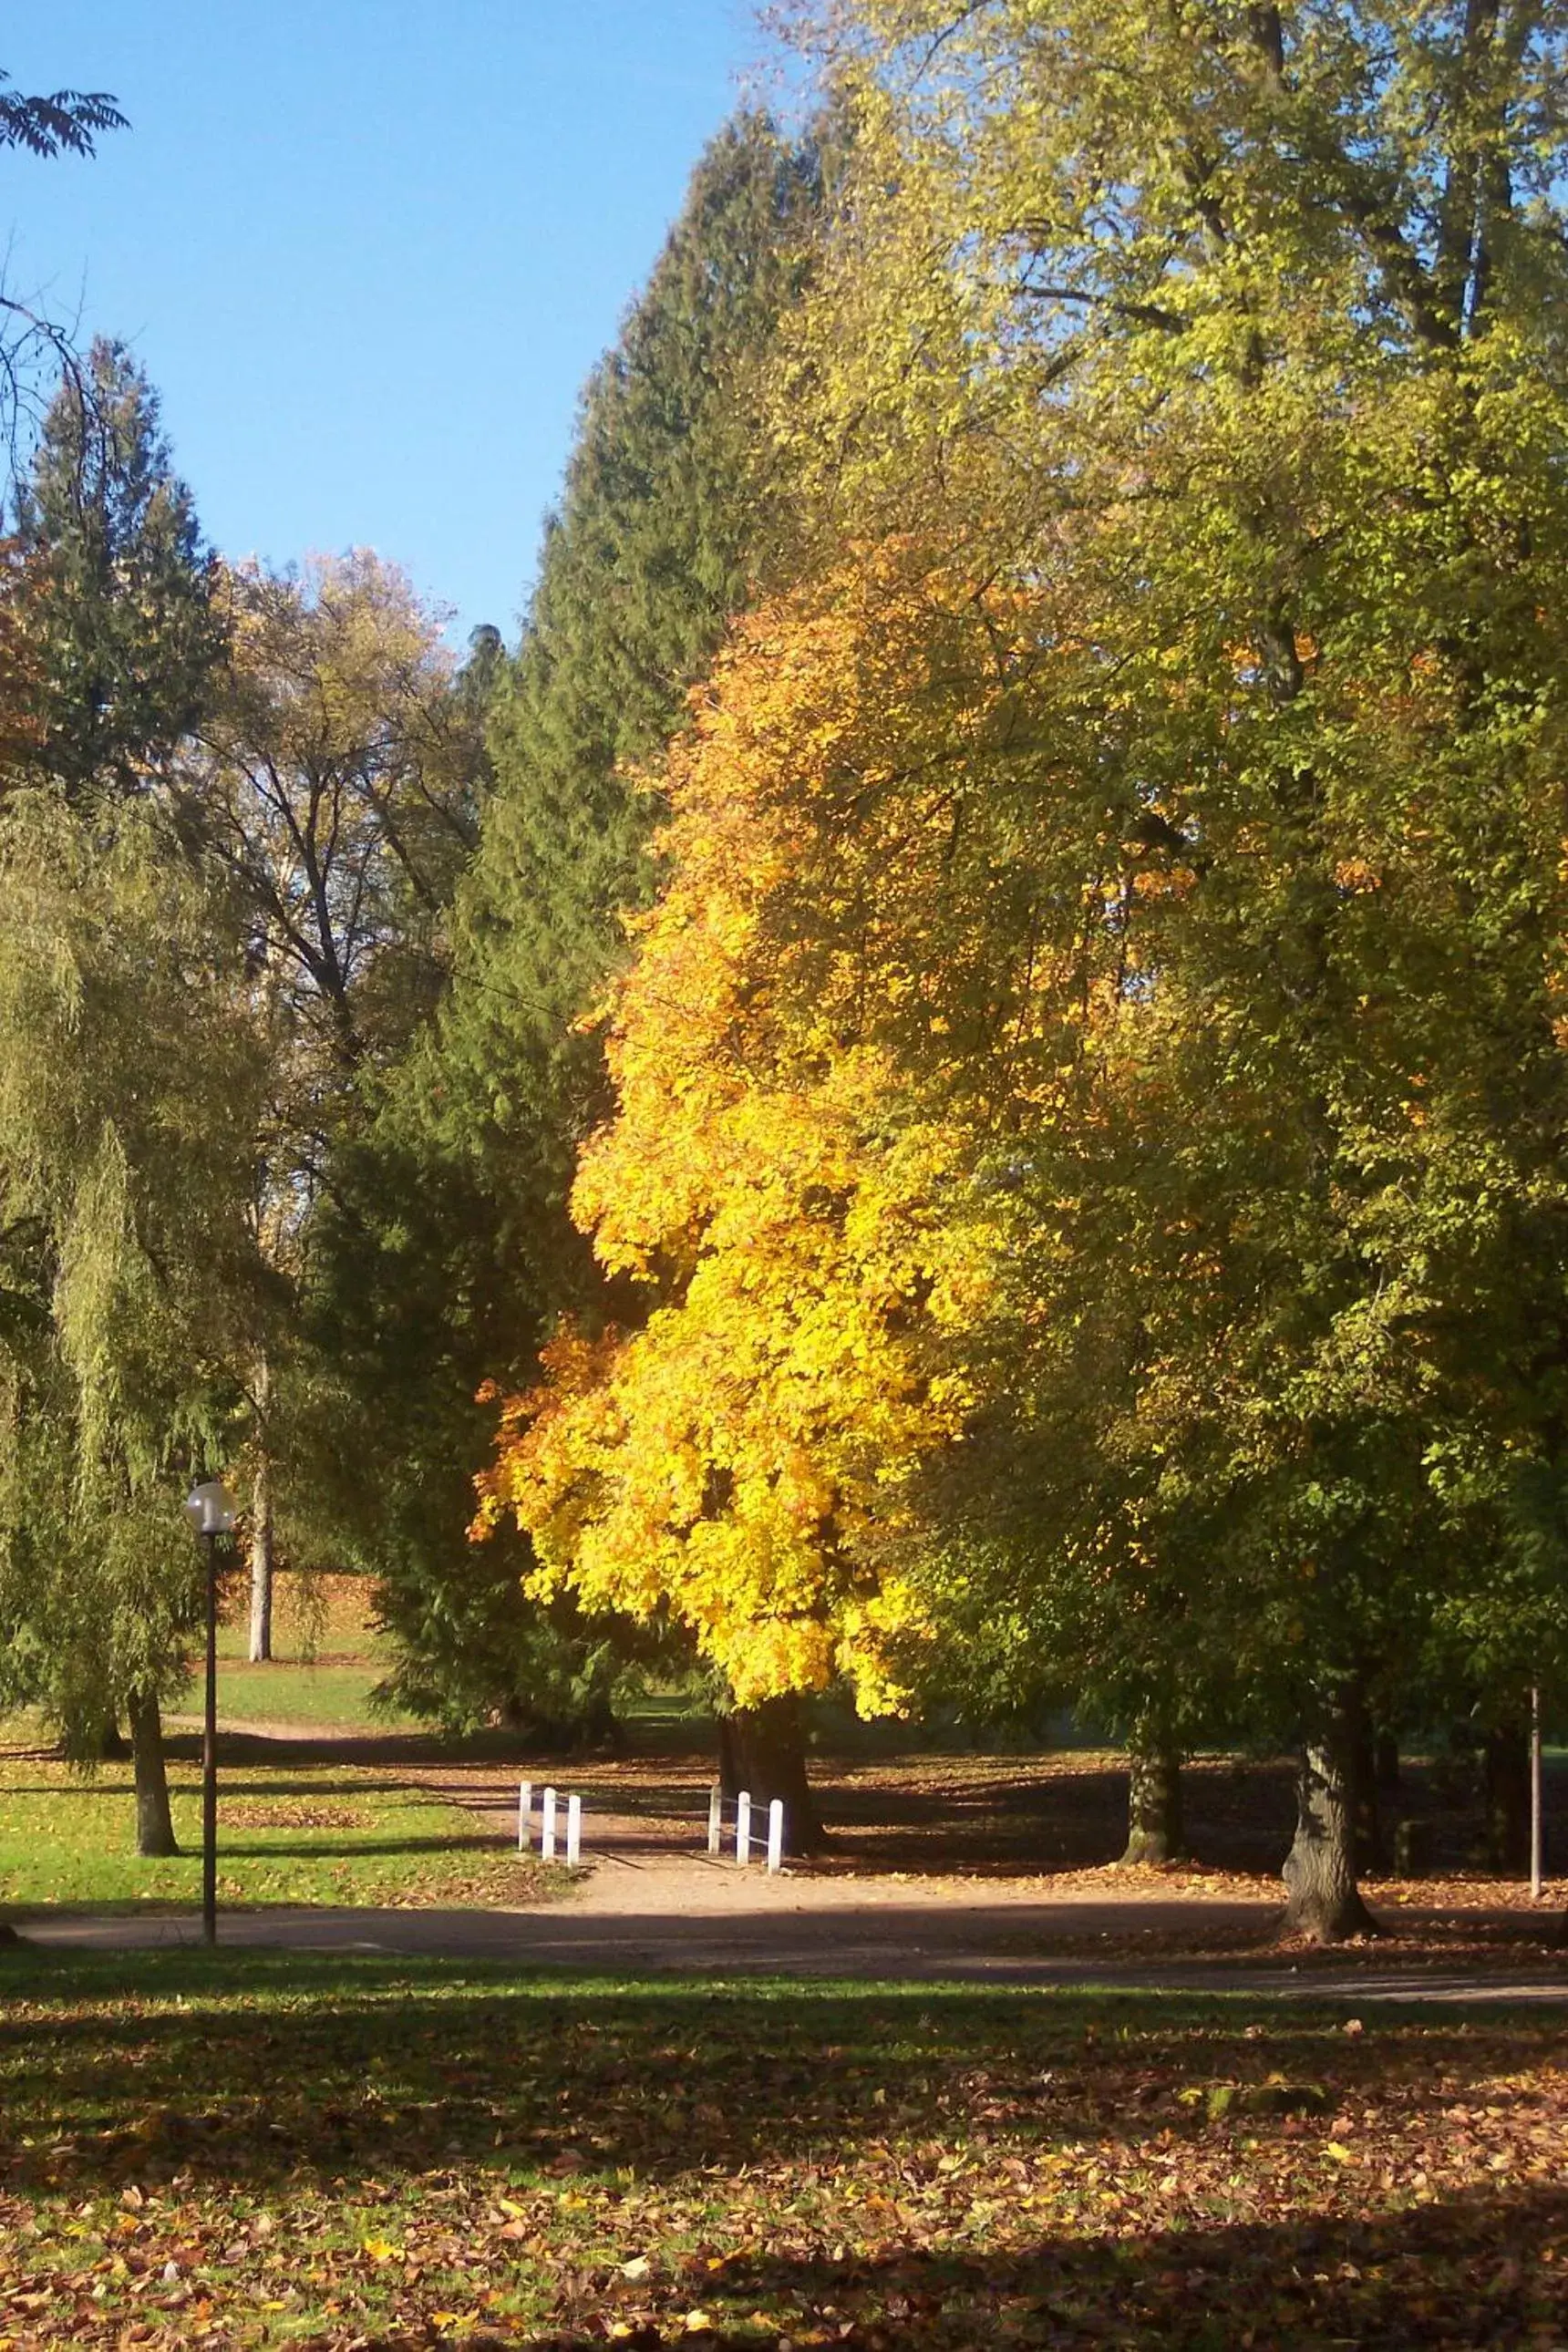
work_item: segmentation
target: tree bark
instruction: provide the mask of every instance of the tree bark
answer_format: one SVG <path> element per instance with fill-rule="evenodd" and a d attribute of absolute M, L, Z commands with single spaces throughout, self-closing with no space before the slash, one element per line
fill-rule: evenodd
<path fill-rule="evenodd" d="M 738 1709 L 720 1719 L 720 1780 L 724 1794 L 731 1798 L 744 1790 L 763 1811 L 774 1798 L 783 1800 L 784 1809 L 784 1852 L 799 1858 L 821 1850 L 825 1832 L 806 1776 L 805 1745 L 797 1700 L 784 1696 L 751 1709 Z"/>
<path fill-rule="evenodd" d="M 1486 1738 L 1484 1769 L 1488 1855 L 1492 1867 L 1500 1871 L 1522 1871 L 1530 1865 L 1531 1782 L 1529 1736 L 1527 1726 L 1521 1721 L 1491 1729 Z"/>
<path fill-rule="evenodd" d="M 1281 1929 L 1325 1944 L 1376 1932 L 1376 1925 L 1362 1899 L 1357 1883 L 1353 1726 L 1343 1693 L 1328 1706 L 1302 1751 L 1297 1780 L 1298 1822 L 1294 1840 L 1282 1874 L 1289 1895 Z"/>
<path fill-rule="evenodd" d="M 1129 1836 L 1121 1864 L 1166 1864 L 1185 1858 L 1180 1752 L 1166 1729 L 1153 1718 L 1145 1717 L 1134 1725 L 1129 1748 Z"/>
<path fill-rule="evenodd" d="M 129 1706 L 134 1769 L 138 1854 L 146 1857 L 172 1856 L 179 1852 L 173 1827 L 159 1704 L 155 1690 L 133 1693 Z"/>
<path fill-rule="evenodd" d="M 274 1537 L 270 1467 L 265 1450 L 266 1431 L 264 1423 L 261 1431 L 261 1450 L 252 1486 L 250 1520 L 250 1601 L 248 1659 L 253 1663 L 267 1662 L 272 1659 L 272 1616 L 274 1562 Z M 258 1381 L 258 1392 L 265 1398 L 268 1381 L 264 1371 Z"/>

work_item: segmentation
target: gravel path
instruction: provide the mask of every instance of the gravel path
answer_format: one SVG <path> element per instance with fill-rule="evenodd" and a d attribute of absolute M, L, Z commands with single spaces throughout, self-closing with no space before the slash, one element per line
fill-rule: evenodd
<path fill-rule="evenodd" d="M 529 1912 L 271 1908 L 226 1914 L 219 1922 L 222 1946 L 509 1961 L 523 1968 L 728 1975 L 782 1973 L 811 1977 L 1229 1993 L 1360 2005 L 1419 2001 L 1568 2002 L 1568 1971 L 1412 1970 L 1352 1962 L 1333 1968 L 1139 1960 L 1129 1954 L 1125 1914 L 1116 1933 L 1098 1927 L 1111 1906 L 992 1898 L 922 1903 L 912 1886 L 902 1903 L 758 1904 L 738 1908 L 712 1891 L 706 1908 L 599 1908 L 587 1897 Z M 191 1914 L 61 1915 L 19 1922 L 23 1941 L 61 1950 L 189 1946 L 198 1941 L 199 1925 Z M 1141 1906 L 1143 1916 L 1160 1927 L 1192 1925 L 1192 1905 Z M 1100 1933 L 1110 1948 L 1102 1960 L 1058 1948 Z M 648 1892 L 671 1893 L 676 1882 L 658 1874 Z M 1241 1913 L 1240 1924 L 1260 1924 L 1253 1911 Z"/>
<path fill-rule="evenodd" d="M 1361 2002 L 1417 2000 L 1568 2000 L 1568 1962 L 1537 1954 L 1429 1956 L 1422 1966 L 1391 1953 L 1301 1957 L 1259 1951 L 1281 1901 L 1274 1882 L 1236 1872 L 1195 1875 L 1029 1868 L 907 1872 L 841 1859 L 787 1869 L 777 1877 L 706 1855 L 707 1772 L 694 1761 L 656 1766 L 601 1763 L 555 1769 L 560 1788 L 584 1795 L 584 1872 L 561 1899 L 523 1910 L 265 1907 L 226 1912 L 219 1923 L 223 1945 L 511 1961 L 521 1967 L 727 1974 L 780 1972 L 809 1976 L 1226 1991 Z M 180 1946 L 199 1940 L 194 1915 L 150 1908 L 131 1914 L 37 1914 L 16 1921 L 23 1940 L 57 1949 Z M 396 1773 L 458 1806 L 499 1840 L 516 1836 L 517 1780 L 511 1768 L 454 1765 L 411 1754 Z M 277 1725 L 274 1738 L 351 1749 L 343 1735 Z M 1397 1921 L 1403 1936 L 1444 1915 L 1410 1908 Z"/>

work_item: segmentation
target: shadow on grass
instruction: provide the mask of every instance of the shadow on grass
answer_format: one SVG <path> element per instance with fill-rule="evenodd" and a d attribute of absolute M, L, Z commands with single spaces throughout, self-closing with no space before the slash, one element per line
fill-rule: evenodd
<path fill-rule="evenodd" d="M 258 1862 L 292 1857 L 307 1860 L 371 1860 L 378 1857 L 452 1855 L 482 1853 L 509 1859 L 509 1850 L 500 1847 L 496 1840 L 484 1834 L 461 1832 L 405 1838 L 374 1838 L 347 1842 L 318 1842 L 307 1836 L 290 1837 L 281 1828 L 278 1835 L 256 1842 L 253 1837 L 224 1832 L 220 1821 L 220 1867 L 237 1862 Z M 245 1826 L 252 1833 L 266 1825 L 252 1822 Z"/>
<path fill-rule="evenodd" d="M 369 1806 L 394 1798 L 432 1804 L 438 1801 L 426 1784 L 409 1780 L 308 1780 L 238 1779 L 226 1774 L 220 1783 L 220 1806 L 242 1798 L 271 1801 L 319 1801 L 331 1798 L 354 1799 Z M 24 1798 L 47 1801 L 92 1799 L 124 1806 L 133 1794 L 130 1778 L 118 1780 L 71 1778 L 50 1784 L 8 1784 L 0 1789 L 0 1802 Z M 199 1784 L 175 1780 L 170 1784 L 175 1799 L 199 1795 Z"/>
<path fill-rule="evenodd" d="M 50 1968 L 14 1955 L 0 1974 L 0 2166 L 9 2188 L 77 2193 L 174 2178 L 263 2189 L 288 2179 L 415 2177 L 461 2160 L 512 2175 L 562 2169 L 666 2179 L 786 2161 L 840 2162 L 892 2135 L 979 2137 L 985 2146 L 1169 2149 L 1205 2133 L 1210 2084 L 1258 2085 L 1259 2110 L 1226 2125 L 1240 2151 L 1310 2136 L 1345 2102 L 1373 2100 L 1410 2126 L 1441 2134 L 1440 2114 L 1490 2080 L 1504 2045 L 1515 2068 L 1556 2052 L 1561 2029 L 1548 2017 L 1476 2023 L 1431 2011 L 1347 2039 L 1342 2016 L 1186 1997 L 725 1982 L 631 1986 L 612 1978 L 520 1977 L 514 1970 L 361 1957 L 179 1952 L 108 1955 Z M 944 2170 L 930 2140 L 906 2168 L 909 2181 Z M 1267 2089 L 1271 2075 L 1296 2087 L 1283 2102 Z"/>
<path fill-rule="evenodd" d="M 723 2299 L 738 2314 L 755 2305 L 820 2322 L 855 2346 L 879 2341 L 901 2352 L 1013 2342 L 1056 2347 L 1174 2345 L 1188 2352 L 1341 2346 L 1390 2352 L 1415 2346 L 1557 2346 L 1568 2305 L 1568 2277 L 1559 2278 L 1554 2251 L 1568 2226 L 1568 2191 L 1555 2189 L 1457 2195 L 1415 2210 L 1357 2217 L 1301 2217 L 1268 2224 L 1207 2221 L 1142 2234 L 1045 2240 L 1027 2252 L 997 2255 L 908 2251 L 874 2263 L 739 2259 L 723 2265 Z M 603 2340 L 565 2336 L 561 2347 Z"/>

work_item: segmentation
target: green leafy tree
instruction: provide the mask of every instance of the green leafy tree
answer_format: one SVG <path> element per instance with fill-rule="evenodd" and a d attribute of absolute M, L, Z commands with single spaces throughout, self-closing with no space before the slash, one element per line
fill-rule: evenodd
<path fill-rule="evenodd" d="M 817 20 L 856 131 L 847 190 L 781 406 L 789 457 L 813 487 L 822 530 L 928 531 L 979 576 L 1026 583 L 1045 598 L 1033 724 L 1058 751 L 1045 811 L 1060 881 L 1050 936 L 1079 935 L 1079 1034 L 1060 1037 L 1060 1093 L 1019 1119 L 1015 1394 L 1048 1431 L 1082 1301 L 1103 1342 L 1084 1448 L 1048 1481 L 1053 1514 L 1112 1531 L 1121 1507 L 1161 1538 L 1147 1558 L 1122 1543 L 1128 1601 L 1174 1578 L 1166 1674 L 1179 1679 L 1230 1624 L 1251 1685 L 1303 1734 L 1298 1832 L 1287 1866 L 1291 1924 L 1325 1937 L 1362 1924 L 1353 1852 L 1355 1722 L 1363 1693 L 1418 1671 L 1439 1618 L 1459 1622 L 1504 1535 L 1512 1463 L 1561 1453 L 1564 1212 L 1558 599 L 1568 402 L 1561 346 L 1563 26 L 1548 12 L 1422 5 L 1055 9 L 1047 40 L 1028 0 L 961 10 L 919 0 L 858 0 Z M 1049 1581 L 1051 1550 L 1014 1567 Z M 1104 1610 L 1108 1635 L 1148 1612 Z"/>
<path fill-rule="evenodd" d="M 233 1438 L 247 1338 L 259 1312 L 259 1278 L 247 1207 L 262 1069 L 244 994 L 240 945 L 154 811 L 138 806 L 87 820 L 53 793 L 16 792 L 0 809 L 0 859 L 8 918 L 0 934 L 0 1223 L 5 1271 L 0 1299 L 0 1680 L 6 1700 L 39 1706 L 79 1759 L 97 1754 L 105 1722 L 128 1714 L 133 1732 L 141 1850 L 172 1851 L 158 1704 L 183 1683 L 199 1609 L 200 1569 L 179 1504 L 191 1466 L 223 1459 Z"/>
<path fill-rule="evenodd" d="M 624 912 L 647 901 L 654 875 L 647 846 L 659 806 L 632 771 L 658 754 L 752 580 L 767 545 L 769 488 L 753 461 L 757 373 L 779 320 L 806 273 L 821 186 L 816 152 L 790 147 L 763 117 L 743 116 L 721 133 L 697 166 L 682 213 L 618 343 L 589 382 L 560 509 L 548 525 L 520 652 L 499 680 L 489 731 L 496 782 L 478 858 L 460 897 L 457 969 L 440 1026 L 439 1076 L 431 1082 L 438 1125 L 463 1154 L 487 1163 L 494 1191 L 542 1229 L 531 1253 L 536 1283 L 557 1292 L 578 1263 L 562 1209 L 576 1142 L 604 1105 L 601 1055 L 577 1025 L 621 949 Z"/>
<path fill-rule="evenodd" d="M 231 650 L 199 730 L 183 745 L 172 781 L 173 805 L 190 855 L 225 888 L 247 935 L 252 1012 L 268 1053 L 270 1094 L 255 1177 L 254 1215 L 260 1245 L 292 1303 L 251 1368 L 251 1656 L 268 1657 L 278 1477 L 289 1478 L 277 1432 L 297 1414 L 315 1376 L 301 1319 L 326 1243 L 315 1229 L 324 1198 L 343 1188 L 333 1164 L 372 1121 L 377 1089 L 434 1005 L 445 967 L 446 907 L 475 836 L 486 769 L 472 694 L 458 687 L 437 623 L 396 569 L 361 551 L 282 576 L 252 568 L 231 576 Z"/>

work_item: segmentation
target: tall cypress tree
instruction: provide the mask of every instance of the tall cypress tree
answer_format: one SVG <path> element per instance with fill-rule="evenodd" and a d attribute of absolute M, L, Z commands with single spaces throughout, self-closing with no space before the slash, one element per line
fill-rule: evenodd
<path fill-rule="evenodd" d="M 122 343 L 100 338 L 92 346 L 85 372 L 68 372 L 46 416 L 30 478 L 18 497 L 18 535 L 28 562 L 30 630 L 38 651 L 39 673 L 31 690 L 43 769 L 75 803 L 95 797 L 124 798 L 142 791 L 201 715 L 214 669 L 224 650 L 225 628 L 215 593 L 218 568 L 202 543 L 191 492 L 174 472 L 155 394 Z"/>
<path fill-rule="evenodd" d="M 565 1211 L 577 1143 L 603 1100 L 599 1047 L 577 1024 L 621 947 L 623 910 L 647 901 L 654 876 L 647 843 L 659 806 L 627 771 L 659 752 L 764 554 L 771 502 L 755 462 L 756 383 L 781 316 L 808 270 L 821 190 L 816 149 L 790 145 L 764 117 L 745 114 L 719 135 L 698 164 L 683 210 L 618 341 L 589 381 L 560 509 L 548 525 L 521 645 L 498 666 L 493 644 L 477 646 L 469 688 L 490 690 L 493 782 L 477 856 L 454 910 L 454 978 L 440 1017 L 392 1086 L 344 1226 L 354 1296 L 386 1303 L 355 1322 L 367 1344 L 352 1365 L 339 1364 L 339 1432 L 363 1410 L 369 1462 L 353 1519 L 361 1544 L 384 1567 L 381 1605 L 400 1646 L 399 1690 L 423 1706 L 470 1717 L 489 1705 L 552 1715 L 599 1716 L 609 1662 L 595 1628 L 544 1624 L 520 1591 L 521 1545 L 468 1546 L 465 1531 L 493 1416 L 473 1400 L 479 1381 L 521 1377 L 553 1313 L 596 1298 L 596 1276 Z"/>
<path fill-rule="evenodd" d="M 767 542 L 770 494 L 753 454 L 758 434 L 753 386 L 780 319 L 807 271 L 821 195 L 817 150 L 787 143 L 765 117 L 748 113 L 726 127 L 698 163 L 682 214 L 620 339 L 589 381 L 560 509 L 549 522 L 521 645 L 498 692 L 490 732 L 495 787 L 476 863 L 459 905 L 455 979 L 441 1028 L 436 1099 L 442 1132 L 464 1157 L 485 1161 L 498 1199 L 543 1218 L 530 1260 L 542 1292 L 571 1295 L 582 1264 L 561 1213 L 579 1138 L 601 1109 L 598 1049 L 575 1026 L 620 948 L 624 911 L 647 902 L 654 877 L 647 845 L 660 806 L 634 772 L 658 754 L 752 580 Z"/>

